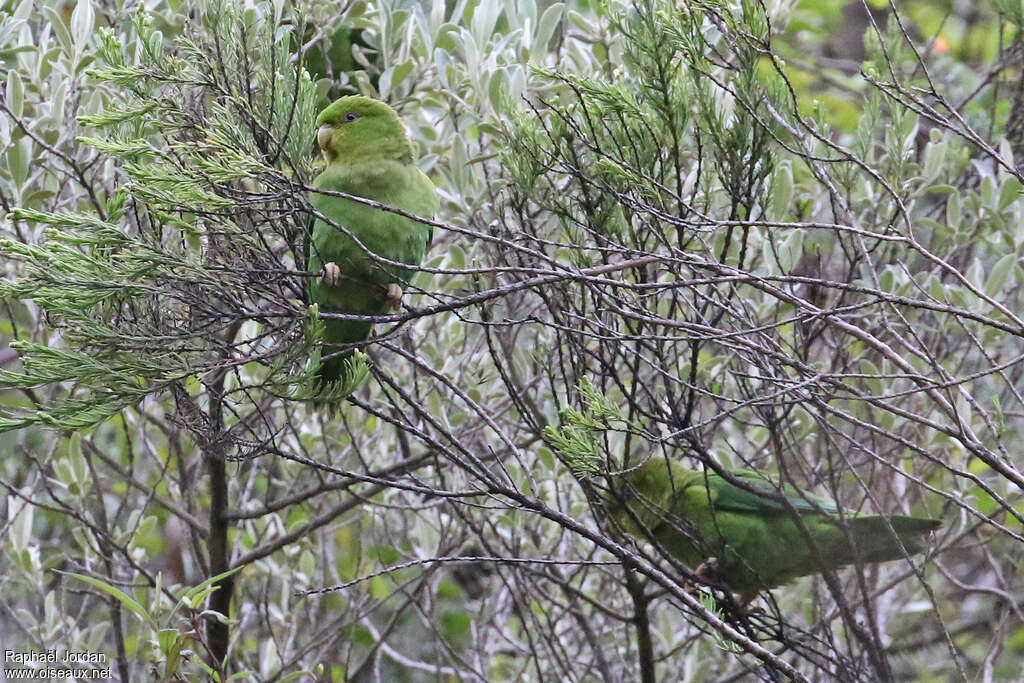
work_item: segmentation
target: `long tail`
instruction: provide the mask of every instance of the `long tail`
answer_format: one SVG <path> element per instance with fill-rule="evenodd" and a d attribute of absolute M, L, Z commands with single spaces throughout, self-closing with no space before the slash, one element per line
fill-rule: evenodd
<path fill-rule="evenodd" d="M 349 378 L 348 366 L 348 362 L 352 357 L 352 350 L 347 350 L 332 356 L 322 362 L 317 374 L 317 386 L 321 388 L 337 382 L 343 382 Z M 325 348 L 324 351 L 329 354 L 329 349 Z"/>
<path fill-rule="evenodd" d="M 365 339 L 370 331 L 372 324 L 348 321 L 326 320 L 321 356 L 325 357 L 317 371 L 316 388 L 321 397 L 313 400 L 319 404 L 330 404 L 338 402 L 352 392 L 365 377 L 366 365 L 361 359 L 355 356 L 351 345 Z"/>
<path fill-rule="evenodd" d="M 865 562 L 883 562 L 902 558 L 907 554 L 919 553 L 925 546 L 924 537 L 942 525 L 941 520 L 900 516 L 889 517 L 888 521 L 899 540 L 893 537 L 885 518 L 877 516 L 855 518 L 848 520 L 861 560 Z"/>

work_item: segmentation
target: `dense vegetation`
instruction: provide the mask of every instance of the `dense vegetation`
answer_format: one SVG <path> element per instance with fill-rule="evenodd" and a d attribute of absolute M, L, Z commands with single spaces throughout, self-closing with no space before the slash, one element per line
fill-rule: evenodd
<path fill-rule="evenodd" d="M 104 652 L 115 677 L 126 680 L 491 680 L 1019 680 L 1024 674 L 1024 615 L 1020 607 L 1024 473 L 1018 440 L 1024 430 L 1024 273 L 1018 259 L 1024 237 L 1024 85 L 1020 3 L 772 1 L 663 1 L 245 2 L 0 1 L 0 248 L 7 271 L 0 288 L 0 633 L 6 650 Z M 379 318 L 362 386 L 333 412 L 307 401 L 321 323 L 306 299 L 305 241 L 317 111 L 337 96 L 358 92 L 386 100 L 400 112 L 442 201 L 432 247 L 399 312 Z M 616 473 L 654 455 L 704 467 L 753 469 L 864 513 L 913 514 L 944 519 L 926 553 L 888 564 L 853 567 L 777 588 L 743 611 L 656 550 L 612 532 L 597 501 Z"/>

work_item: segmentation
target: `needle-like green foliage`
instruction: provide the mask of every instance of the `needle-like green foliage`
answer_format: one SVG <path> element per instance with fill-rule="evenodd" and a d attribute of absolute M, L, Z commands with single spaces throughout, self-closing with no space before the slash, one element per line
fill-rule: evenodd
<path fill-rule="evenodd" d="M 11 347 L 19 352 L 20 365 L 0 369 L 0 388 L 21 388 L 22 394 L 0 408 L 0 432 L 41 424 L 61 429 L 84 429 L 156 394 L 187 387 L 196 395 L 202 383 L 224 384 L 230 392 L 246 384 L 275 395 L 286 395 L 305 380 L 302 329 L 308 314 L 294 260 L 303 236 L 301 187 L 312 174 L 308 134 L 315 117 L 315 90 L 307 75 L 291 63 L 286 34 L 276 19 L 217 2 L 204 11 L 196 27 L 167 44 L 148 13 L 140 10 L 130 27 L 138 42 L 129 48 L 112 28 L 98 31 L 99 58 L 87 73 L 110 101 L 78 118 L 81 155 L 116 169 L 118 181 L 107 187 L 96 181 L 79 203 L 54 212 L 14 206 L 7 217 L 27 235 L 39 225 L 38 239 L 0 238 L 0 258 L 18 263 L 0 283 L 0 298 L 41 316 L 55 333 L 47 340 L 16 333 Z"/>

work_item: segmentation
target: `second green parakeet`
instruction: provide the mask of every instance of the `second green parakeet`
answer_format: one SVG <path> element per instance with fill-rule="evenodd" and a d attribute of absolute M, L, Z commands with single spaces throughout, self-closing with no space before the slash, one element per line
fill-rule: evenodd
<path fill-rule="evenodd" d="M 826 501 L 784 486 L 781 493 L 768 481 L 756 472 L 740 471 L 729 473 L 754 491 L 749 491 L 710 471 L 693 470 L 661 458 L 653 458 L 641 466 L 618 477 L 604 504 L 618 529 L 640 538 L 649 538 L 697 573 L 721 581 L 731 590 L 749 599 L 757 592 L 783 584 L 798 577 L 861 562 L 868 563 L 894 560 L 922 550 L 925 535 L 941 526 L 940 520 L 895 515 L 887 517 L 864 515 L 844 510 L 840 521 L 840 509 Z M 793 510 L 805 526 L 806 533 L 799 528 Z M 778 498 L 783 495 L 792 509 Z"/>
<path fill-rule="evenodd" d="M 337 226 L 318 218 L 313 223 L 308 253 L 308 270 L 320 274 L 310 284 L 310 301 L 318 304 L 321 312 L 370 316 L 384 314 L 400 305 L 402 294 L 414 271 L 407 266 L 417 266 L 422 261 L 431 238 L 432 227 L 404 216 L 335 196 L 313 193 L 310 199 L 312 206 Z M 346 96 L 335 101 L 318 115 L 316 139 L 327 163 L 312 185 L 320 190 L 341 192 L 369 199 L 431 220 L 440 206 L 433 183 L 414 164 L 412 144 L 397 113 L 385 103 L 361 96 Z M 335 382 L 344 382 L 352 349 L 370 335 L 372 322 L 324 318 L 323 359 L 319 372 L 320 388 Z"/>

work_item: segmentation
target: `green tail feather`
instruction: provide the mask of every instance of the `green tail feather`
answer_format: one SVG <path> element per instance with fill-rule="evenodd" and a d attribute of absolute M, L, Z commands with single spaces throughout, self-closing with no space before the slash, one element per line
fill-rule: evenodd
<path fill-rule="evenodd" d="M 902 549 L 883 518 L 876 516 L 849 519 L 850 531 L 857 546 L 857 551 L 862 562 L 882 562 L 904 558 L 908 554 L 918 553 L 925 548 L 924 536 L 940 527 L 943 522 L 935 519 L 894 516 L 887 519 L 902 544 Z"/>
<path fill-rule="evenodd" d="M 311 321 L 307 332 L 310 344 L 318 348 L 319 352 L 313 363 L 320 363 L 315 367 L 311 399 L 315 404 L 324 405 L 339 403 L 356 390 L 365 379 L 369 371 L 365 354 L 351 347 L 367 338 L 372 327 L 372 323 L 345 321 L 319 318 L 319 305 L 311 307 Z"/>
<path fill-rule="evenodd" d="M 367 377 L 369 370 L 365 354 L 359 351 L 349 350 L 323 361 L 319 368 L 315 371 L 314 388 L 314 394 L 310 400 L 317 405 L 332 405 L 340 402 L 356 390 Z"/>
<path fill-rule="evenodd" d="M 316 375 L 317 381 L 317 386 L 321 388 L 339 381 L 344 381 L 350 374 L 346 369 L 349 359 L 351 359 L 353 354 L 352 350 L 349 350 L 333 356 L 323 361 Z"/>

